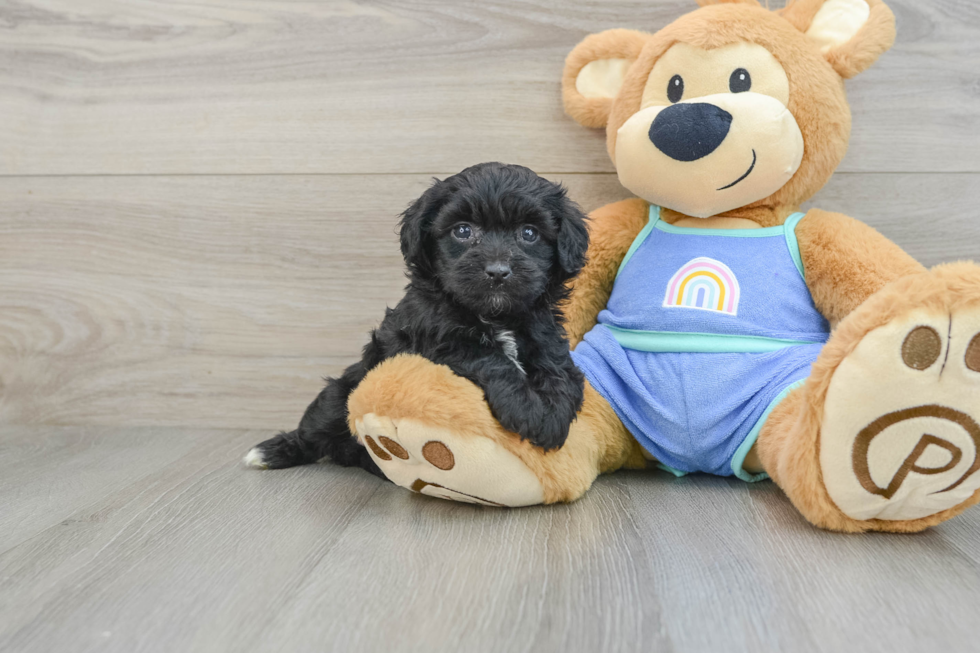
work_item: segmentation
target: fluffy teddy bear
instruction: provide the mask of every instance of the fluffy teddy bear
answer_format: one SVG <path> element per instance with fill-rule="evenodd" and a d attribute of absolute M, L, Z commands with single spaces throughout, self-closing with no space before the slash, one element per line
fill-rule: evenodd
<path fill-rule="evenodd" d="M 851 122 L 843 81 L 867 69 L 894 41 L 894 16 L 880 0 L 798 0 L 771 12 L 753 0 L 707 3 L 653 34 L 623 29 L 587 36 L 566 59 L 562 93 L 567 114 L 586 127 L 606 128 L 607 146 L 622 184 L 639 197 L 599 208 L 591 216 L 589 262 L 574 284 L 565 313 L 575 361 L 587 378 L 585 402 L 562 449 L 545 453 L 504 430 L 494 421 L 478 387 L 419 357 L 394 358 L 370 373 L 348 402 L 352 428 L 359 438 L 384 436 L 400 445 L 392 455 L 372 456 L 390 480 L 410 490 L 449 499 L 512 506 L 575 500 L 605 471 L 655 466 L 677 475 L 698 471 L 753 480 L 771 477 L 810 523 L 838 531 L 918 531 L 950 518 L 980 500 L 980 267 L 966 262 L 926 269 L 875 230 L 843 214 L 797 208 L 825 184 L 845 154 Z"/>

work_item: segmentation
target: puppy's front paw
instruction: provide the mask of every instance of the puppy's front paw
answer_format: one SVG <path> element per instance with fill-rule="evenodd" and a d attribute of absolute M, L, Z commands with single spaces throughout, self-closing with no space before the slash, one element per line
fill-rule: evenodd
<path fill-rule="evenodd" d="M 565 442 L 568 436 L 570 426 L 570 422 L 561 419 L 554 416 L 546 416 L 541 421 L 538 427 L 529 431 L 526 435 L 522 434 L 522 439 L 526 439 L 534 445 L 548 451 L 560 448 Z"/>
<path fill-rule="evenodd" d="M 547 451 L 561 447 L 567 438 L 571 420 L 565 420 L 553 414 L 532 415 L 526 414 L 509 415 L 501 414 L 495 416 L 500 424 L 508 430 L 519 435 L 522 440 L 527 440 L 532 444 Z"/>

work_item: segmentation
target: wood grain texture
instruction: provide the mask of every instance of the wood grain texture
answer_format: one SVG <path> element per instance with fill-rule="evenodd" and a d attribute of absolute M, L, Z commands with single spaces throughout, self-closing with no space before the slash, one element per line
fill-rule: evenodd
<path fill-rule="evenodd" d="M 492 0 L 282 0 L 6 0 L 0 10 L 0 651 L 11 653 L 277 651 L 609 651 L 976 651 L 980 633 L 980 509 L 923 534 L 842 536 L 812 529 L 771 483 L 752 485 L 718 478 L 631 471 L 600 479 L 582 501 L 569 506 L 495 511 L 413 495 L 356 470 L 317 465 L 267 474 L 241 468 L 240 455 L 273 430 L 293 425 L 326 376 L 355 360 L 368 331 L 401 295 L 404 281 L 396 234 L 397 214 L 437 175 L 491 159 L 526 164 L 564 182 L 586 210 L 629 196 L 612 173 L 601 134 L 580 128 L 561 113 L 558 79 L 565 54 L 586 34 L 612 27 L 658 28 L 693 7 L 692 0 Z M 979 256 L 980 12 L 972 0 L 888 0 L 898 17 L 899 43 L 878 65 L 848 84 L 855 119 L 851 148 L 840 171 L 810 204 L 866 220 L 926 264 Z"/>
<path fill-rule="evenodd" d="M 430 177 L 418 175 L 353 176 L 0 178 L 0 352 L 0 422 L 32 424 L 177 425 L 279 429 L 292 426 L 321 387 L 323 375 L 336 374 L 353 361 L 386 308 L 399 300 L 404 282 L 396 234 L 397 213 L 424 189 Z M 979 175 L 853 175 L 837 175 L 812 204 L 862 217 L 927 264 L 978 256 L 980 187 Z M 612 175 L 557 175 L 586 210 L 628 195 Z"/>
<path fill-rule="evenodd" d="M 398 213 L 428 185 L 430 177 L 417 176 L 93 178 L 0 179 L 0 201 L 6 213 L 0 224 L 0 402 L 0 420 L 10 423 L 191 424 L 275 429 L 293 425 L 322 385 L 321 376 L 335 373 L 354 360 L 385 308 L 399 301 L 405 281 L 396 233 Z M 586 205 L 596 206 L 598 197 L 626 196 L 613 176 L 570 176 L 569 187 Z"/>
<path fill-rule="evenodd" d="M 600 132 L 587 132 L 561 113 L 559 83 L 564 56 L 587 34 L 618 26 L 653 31 L 695 7 L 693 0 L 656 0 L 602 3 L 585 0 L 375 2 L 287 0 L 164 2 L 149 0 L 11 0 L 0 5 L 0 174 L 405 173 L 456 170 L 483 160 L 507 160 L 554 172 L 611 172 Z M 849 83 L 855 128 L 851 150 L 842 171 L 903 172 L 980 171 L 980 108 L 976 62 L 980 54 L 980 13 L 972 0 L 890 0 L 898 19 L 898 42 L 879 64 Z"/>
<path fill-rule="evenodd" d="M 76 477 L 70 505 L 0 485 L 0 505 L 46 513 L 48 520 L 22 525 L 0 545 L 0 650 L 22 653 L 72 652 L 215 651 L 609 651 L 861 651 L 888 653 L 918 650 L 975 651 L 980 629 L 974 610 L 980 595 L 980 512 L 972 511 L 923 535 L 907 536 L 829 534 L 807 525 L 772 483 L 753 484 L 699 475 L 678 479 L 659 472 L 624 472 L 600 479 L 584 499 L 572 505 L 509 510 L 482 508 L 414 495 L 362 472 L 321 465 L 269 473 L 242 469 L 236 457 L 262 433 L 224 430 L 3 427 L 0 442 L 62 441 L 87 452 L 93 474 Z M 0 450 L 3 468 L 31 466 L 38 485 L 65 486 L 65 462 L 35 466 L 36 449 L 20 445 Z M 117 478 L 119 461 L 147 457 L 126 483 Z"/>

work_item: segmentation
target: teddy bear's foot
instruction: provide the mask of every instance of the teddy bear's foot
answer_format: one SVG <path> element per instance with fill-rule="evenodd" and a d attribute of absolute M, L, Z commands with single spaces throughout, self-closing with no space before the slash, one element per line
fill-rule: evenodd
<path fill-rule="evenodd" d="M 356 421 L 356 435 L 367 447 L 371 456 L 390 481 L 414 492 L 449 500 L 495 506 L 515 507 L 539 504 L 545 500 L 541 482 L 519 458 L 491 439 L 484 437 L 467 437 L 408 418 L 395 420 L 369 413 Z"/>
<path fill-rule="evenodd" d="M 437 365 L 417 355 L 400 355 L 382 362 L 365 377 L 348 399 L 348 422 L 351 430 L 366 447 L 374 461 L 391 481 L 412 491 L 447 499 L 513 507 L 575 501 L 588 490 L 599 473 L 626 467 L 644 467 L 642 451 L 605 400 L 586 383 L 583 408 L 571 426 L 568 438 L 562 448 L 546 452 L 502 428 L 492 415 L 480 387 L 456 375 L 446 366 Z"/>
<path fill-rule="evenodd" d="M 980 268 L 969 266 L 954 270 L 975 277 L 970 284 L 949 275 L 930 273 L 937 292 L 945 298 L 941 305 L 923 306 L 901 311 L 896 318 L 866 334 L 834 371 L 827 390 L 819 442 L 819 462 L 824 484 L 831 500 L 844 514 L 855 520 L 917 521 L 946 512 L 951 516 L 976 501 L 980 487 L 980 296 L 977 291 Z"/>

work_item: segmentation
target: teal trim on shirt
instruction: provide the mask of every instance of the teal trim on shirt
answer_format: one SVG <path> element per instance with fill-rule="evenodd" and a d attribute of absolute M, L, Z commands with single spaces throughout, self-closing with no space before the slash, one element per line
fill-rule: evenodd
<path fill-rule="evenodd" d="M 688 473 L 674 468 L 660 462 L 656 460 L 655 465 L 656 467 L 673 475 L 674 476 L 679 478 L 687 475 Z"/>
<path fill-rule="evenodd" d="M 617 277 L 654 228 L 666 233 L 703 236 L 738 237 L 747 237 L 754 238 L 763 237 L 784 236 L 791 257 L 801 276 L 805 279 L 805 274 L 798 242 L 795 232 L 796 227 L 806 214 L 801 212 L 795 213 L 788 217 L 784 224 L 772 227 L 752 229 L 706 229 L 691 227 L 679 227 L 663 222 L 660 218 L 661 207 L 650 204 L 648 222 L 634 240 L 628 250 L 617 271 Z"/>
<path fill-rule="evenodd" d="M 763 353 L 775 351 L 791 346 L 811 344 L 821 344 L 821 342 L 771 338 L 760 336 L 753 336 L 688 332 L 657 332 L 626 329 L 609 325 L 600 325 L 610 330 L 617 342 L 626 349 L 649 352 L 690 353 Z"/>
<path fill-rule="evenodd" d="M 667 233 L 702 236 L 743 237 L 765 237 L 784 236 L 784 231 L 783 226 L 779 226 L 763 228 L 725 229 L 715 229 L 691 227 L 679 227 L 660 221 L 656 225 L 657 229 Z"/>
<path fill-rule="evenodd" d="M 756 482 L 769 478 L 768 474 L 762 473 L 753 475 L 746 472 L 743 468 L 744 461 L 748 453 L 756 442 L 763 426 L 774 409 L 788 394 L 803 384 L 806 379 L 801 379 L 786 387 L 769 405 L 761 417 L 756 423 L 746 438 L 737 449 L 731 461 L 731 468 L 735 476 L 746 482 Z"/>
<path fill-rule="evenodd" d="M 656 224 L 659 220 L 660 207 L 651 204 L 649 208 L 649 215 L 648 222 L 634 240 L 628 250 L 617 271 L 617 278 L 622 271 L 635 252 L 650 234 Z"/>
<path fill-rule="evenodd" d="M 799 222 L 805 217 L 805 213 L 797 212 L 788 217 L 783 226 L 785 231 L 785 236 L 788 248 L 793 261 L 802 277 L 805 281 L 805 273 L 797 237 L 795 233 L 796 228 Z"/>

